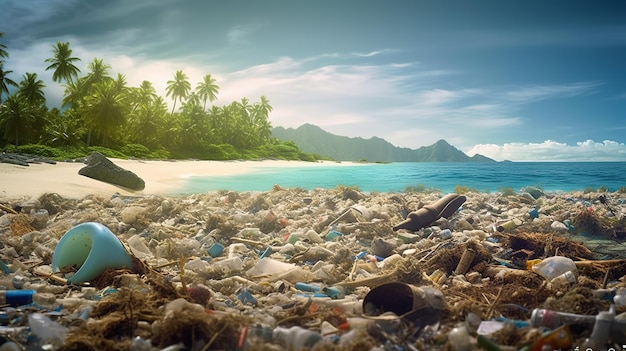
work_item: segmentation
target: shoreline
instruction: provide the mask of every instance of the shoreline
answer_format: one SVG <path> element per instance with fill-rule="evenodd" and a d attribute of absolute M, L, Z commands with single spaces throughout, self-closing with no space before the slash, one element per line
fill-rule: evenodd
<path fill-rule="evenodd" d="M 79 162 L 58 162 L 54 164 L 31 164 L 27 166 L 0 163 L 0 198 L 14 199 L 28 197 L 38 197 L 46 193 L 55 193 L 68 198 L 79 199 L 89 195 L 109 196 L 116 193 L 127 196 L 158 195 L 169 196 L 180 196 L 175 194 L 177 190 L 183 191 L 185 183 L 190 177 L 227 176 L 245 174 L 254 172 L 261 168 L 316 167 L 328 165 L 357 165 L 359 163 L 326 161 L 313 162 L 280 160 L 240 161 L 176 160 L 172 161 L 136 160 L 130 160 L 110 158 L 113 163 L 122 168 L 133 172 L 143 179 L 146 185 L 143 191 L 134 191 L 80 175 L 78 171 L 86 165 Z"/>
<path fill-rule="evenodd" d="M 258 184 L 265 182 L 269 191 L 274 183 L 284 188 L 298 187 L 282 178 L 267 180 L 267 174 L 279 169 L 297 172 L 304 169 L 300 176 L 308 173 L 308 169 L 316 168 L 322 170 L 326 167 L 357 167 L 375 165 L 375 163 L 324 161 L 311 162 L 288 160 L 228 160 L 224 161 L 206 160 L 156 160 L 120 159 L 110 158 L 114 164 L 134 173 L 145 181 L 145 189 L 141 191 L 134 191 L 80 175 L 78 171 L 86 165 L 82 162 L 32 163 L 28 166 L 0 163 L 0 200 L 38 197 L 46 193 L 54 193 L 67 198 L 81 199 L 90 195 L 95 195 L 108 197 L 117 194 L 124 196 L 145 196 L 154 195 L 176 197 L 187 196 L 192 194 L 217 191 L 217 188 L 193 185 L 199 179 L 216 177 L 224 186 L 218 190 L 230 190 L 241 192 L 254 190 L 240 189 L 228 181 L 234 178 Z M 508 189 L 516 192 L 520 190 L 519 184 L 505 185 L 495 183 L 489 186 L 483 191 L 481 187 L 470 184 L 459 184 L 459 188 L 495 195 L 502 189 Z M 438 192 L 443 193 L 458 192 L 456 188 L 442 187 L 435 182 L 426 182 L 416 179 L 414 187 L 423 188 L 424 192 Z M 404 192 L 412 186 L 393 184 L 398 179 L 387 179 L 387 183 L 393 190 L 373 190 L 359 184 L 354 184 L 363 192 Z M 544 188 L 539 186 L 544 193 L 558 195 L 585 192 L 588 188 L 562 189 L 556 190 L 553 183 Z M 350 186 L 351 177 L 347 182 L 345 176 L 328 180 L 318 187 L 329 189 L 335 188 L 340 185 L 331 186 L 333 182 Z M 432 171 L 423 177 L 437 177 Z M 522 186 L 536 186 L 530 181 Z M 399 168 L 396 173 L 402 173 L 407 169 Z"/>

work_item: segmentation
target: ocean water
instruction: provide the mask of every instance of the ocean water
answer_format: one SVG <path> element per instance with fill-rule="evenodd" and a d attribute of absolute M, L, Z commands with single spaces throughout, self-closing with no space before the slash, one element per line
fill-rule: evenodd
<path fill-rule="evenodd" d="M 565 192 L 579 190 L 605 188 L 612 192 L 626 186 L 626 162 L 500 162 L 498 163 L 403 163 L 339 165 L 321 165 L 313 164 L 302 167 L 277 168 L 265 166 L 261 163 L 253 172 L 234 176 L 189 177 L 185 186 L 178 194 L 191 194 L 217 190 L 254 191 L 268 191 L 276 184 L 284 188 L 292 188 L 296 187 L 309 190 L 316 188 L 333 189 L 340 185 L 357 187 L 363 192 L 400 192 L 409 187 L 422 186 L 426 188 L 435 188 L 445 192 L 453 192 L 456 186 L 463 186 L 483 192 L 495 192 L 504 188 L 510 188 L 517 191 L 525 186 L 539 186 L 549 192 Z"/>

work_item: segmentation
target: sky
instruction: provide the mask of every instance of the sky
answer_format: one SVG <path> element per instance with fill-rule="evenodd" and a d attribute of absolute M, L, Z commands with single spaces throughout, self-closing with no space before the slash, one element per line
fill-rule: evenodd
<path fill-rule="evenodd" d="M 97 57 L 112 66 L 111 74 L 124 73 L 130 86 L 137 86 L 148 79 L 165 99 L 166 84 L 178 69 L 186 73 L 193 88 L 207 74 L 211 74 L 220 88 L 216 105 L 222 106 L 245 97 L 254 103 L 265 95 L 273 108 L 269 118 L 272 125 L 293 128 L 309 122 L 337 135 L 367 138 L 378 136 L 399 147 L 419 148 L 443 139 L 469 155 L 478 153 L 497 160 L 528 161 L 626 161 L 626 1 L 533 0 L 517 1 L 485 0 L 379 0 L 266 0 L 207 1 L 203 0 L 0 0 L 0 31 L 10 56 L 3 69 L 14 71 L 10 77 L 18 82 L 26 72 L 34 72 L 45 82 L 48 105 L 60 106 L 64 88 L 51 79 L 52 71 L 45 71 L 45 59 L 52 57 L 52 47 L 58 41 L 69 42 L 82 73 L 87 73 L 87 64 Z"/>

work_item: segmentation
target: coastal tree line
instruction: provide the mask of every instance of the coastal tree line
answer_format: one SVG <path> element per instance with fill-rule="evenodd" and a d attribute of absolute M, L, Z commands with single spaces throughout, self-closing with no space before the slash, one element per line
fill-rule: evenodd
<path fill-rule="evenodd" d="M 69 42 L 57 42 L 52 48 L 51 57 L 45 60 L 46 70 L 52 71 L 53 84 L 62 84 L 64 91 L 62 106 L 48 109 L 44 89 L 47 85 L 34 73 L 25 73 L 20 81 L 10 78 L 13 71 L 3 66 L 9 55 L 6 45 L 0 43 L 0 148 L 7 150 L 25 148 L 35 153 L 54 148 L 64 154 L 84 153 L 89 150 L 105 151 L 114 156 L 129 156 L 151 158 L 245 159 L 273 157 L 287 159 L 316 160 L 319 156 L 302 153 L 294 143 L 272 139 L 272 126 L 268 117 L 273 108 L 265 95 L 254 103 L 245 97 L 222 106 L 212 105 L 219 93 L 219 87 L 212 75 L 206 74 L 194 87 L 182 70 L 176 71 L 166 85 L 166 97 L 174 100 L 170 111 L 163 97 L 157 94 L 151 81 L 145 80 L 137 87 L 129 86 L 124 74 L 111 75 L 111 66 L 97 57 L 88 63 L 86 72 L 82 72 L 77 66 L 81 59 L 73 56 Z"/>

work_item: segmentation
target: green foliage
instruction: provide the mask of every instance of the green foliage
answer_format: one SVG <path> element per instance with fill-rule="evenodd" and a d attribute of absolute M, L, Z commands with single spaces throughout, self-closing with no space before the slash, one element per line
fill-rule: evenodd
<path fill-rule="evenodd" d="M 620 188 L 615 192 L 622 194 L 626 194 L 626 186 L 624 186 Z"/>
<path fill-rule="evenodd" d="M 155 159 L 160 159 L 162 160 L 171 158 L 171 154 L 168 150 L 163 147 L 159 147 L 150 153 L 150 157 L 148 158 Z"/>
<path fill-rule="evenodd" d="M 229 144 L 225 144 L 215 145 L 211 144 L 205 146 L 204 155 L 203 159 L 216 160 L 228 160 L 235 159 L 239 158 L 239 154 L 233 146 Z"/>
<path fill-rule="evenodd" d="M 297 153 L 300 160 L 310 162 L 316 162 L 317 160 L 316 156 L 312 154 L 306 153 L 301 151 Z"/>
<path fill-rule="evenodd" d="M 124 154 L 129 157 L 145 159 L 151 158 L 151 152 L 146 146 L 139 144 L 126 144 L 120 148 L 120 152 Z"/>
<path fill-rule="evenodd" d="M 87 156 L 87 148 L 80 146 L 62 146 L 57 148 L 58 156 L 54 159 L 61 160 L 71 160 L 83 158 Z"/>
<path fill-rule="evenodd" d="M 18 153 L 22 153 L 36 155 L 45 157 L 50 158 L 57 158 L 60 154 L 57 149 L 49 146 L 37 144 L 28 144 L 26 145 L 22 145 L 16 148 Z"/>
<path fill-rule="evenodd" d="M 128 157 L 119 151 L 111 149 L 106 147 L 98 146 L 91 146 L 87 148 L 87 153 L 90 154 L 90 153 L 95 151 L 100 153 L 105 156 L 110 158 L 127 159 Z"/>
<path fill-rule="evenodd" d="M 8 153 L 17 153 L 17 146 L 16 146 L 12 144 L 8 144 L 3 147 L 2 151 Z"/>

